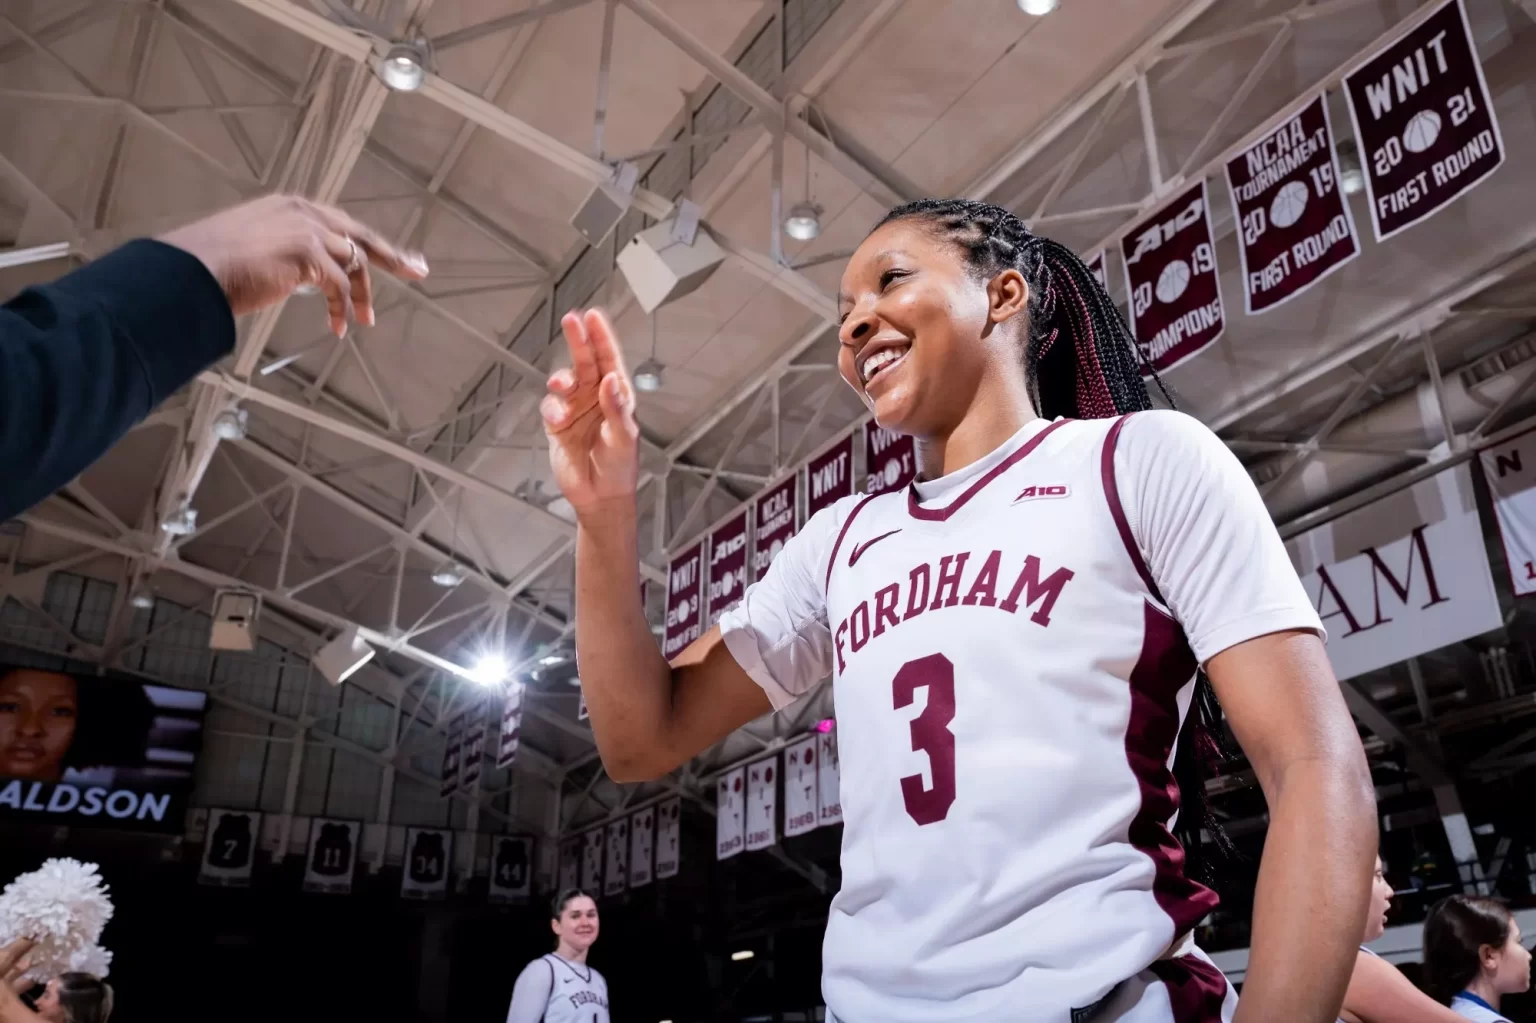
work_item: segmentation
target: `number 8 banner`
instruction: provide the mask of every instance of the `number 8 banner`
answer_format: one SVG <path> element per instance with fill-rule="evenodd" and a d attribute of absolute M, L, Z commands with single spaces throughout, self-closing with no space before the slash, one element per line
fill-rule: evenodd
<path fill-rule="evenodd" d="M 1121 242 L 1135 338 L 1153 369 L 1162 373 L 1203 351 L 1221 337 L 1225 324 L 1209 214 L 1206 184 L 1203 179 L 1128 234 Z"/>

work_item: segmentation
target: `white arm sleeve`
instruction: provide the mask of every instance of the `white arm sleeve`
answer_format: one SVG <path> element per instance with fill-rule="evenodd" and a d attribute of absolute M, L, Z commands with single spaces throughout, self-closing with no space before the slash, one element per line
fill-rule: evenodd
<path fill-rule="evenodd" d="M 825 586 L 826 566 L 841 525 L 857 497 L 843 500 L 813 516 L 801 531 L 790 538 L 761 581 L 749 586 L 741 602 L 721 616 L 719 624 L 726 647 L 743 670 L 764 690 L 776 710 L 789 706 L 832 673 L 832 637 L 827 621 Z"/>
<path fill-rule="evenodd" d="M 1326 637 L 1320 619 L 1308 598 L 1259 493 L 1244 468 L 1228 448 L 1198 420 L 1176 411 L 1156 410 L 1134 414 L 1123 427 L 1115 453 L 1115 474 L 1127 520 L 1152 576 L 1201 664 L 1228 648 L 1257 637 L 1284 630 L 1305 629 Z"/>
<path fill-rule="evenodd" d="M 553 982 L 553 972 L 549 962 L 541 957 L 529 963 L 518 977 L 513 992 L 506 1023 L 540 1023 L 547 1010 Z"/>

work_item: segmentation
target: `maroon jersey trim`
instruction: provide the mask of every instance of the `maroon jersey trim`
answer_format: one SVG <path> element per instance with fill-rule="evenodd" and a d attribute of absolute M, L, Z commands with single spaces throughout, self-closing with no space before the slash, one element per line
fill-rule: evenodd
<path fill-rule="evenodd" d="M 975 481 L 958 497 L 942 508 L 926 509 L 919 504 L 915 483 L 907 485 L 908 513 L 915 518 L 927 521 L 946 521 L 989 483 L 1028 455 L 1053 432 L 1072 420 L 1059 420 L 1052 423 L 1036 434 L 1016 451 Z"/>
<path fill-rule="evenodd" d="M 1210 963 L 1193 955 L 1187 955 L 1153 962 L 1150 971 L 1161 980 L 1167 990 L 1175 1023 L 1221 1023 L 1223 1006 L 1228 985 L 1225 976 Z"/>
<path fill-rule="evenodd" d="M 838 553 L 851 525 L 860 511 L 876 497 L 881 495 L 867 495 L 852 508 L 837 537 L 828 562 L 824 587 L 824 591 L 829 591 L 831 575 L 837 561 Z"/>
<path fill-rule="evenodd" d="M 1120 497 L 1116 479 L 1114 459 L 1119 434 L 1134 413 L 1129 413 L 1117 419 L 1108 432 L 1103 446 L 1101 466 L 1102 482 L 1112 517 L 1123 544 L 1145 586 L 1157 602 L 1166 605 L 1139 548 L 1128 522 Z"/>

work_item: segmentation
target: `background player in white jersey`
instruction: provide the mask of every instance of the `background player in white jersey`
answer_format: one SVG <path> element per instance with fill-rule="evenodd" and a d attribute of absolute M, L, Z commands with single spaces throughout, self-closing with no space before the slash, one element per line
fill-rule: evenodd
<path fill-rule="evenodd" d="M 610 1023 L 606 979 L 586 962 L 588 953 L 599 933 L 599 916 L 594 898 L 579 889 L 569 889 L 559 894 L 552 903 L 551 928 L 557 938 L 556 950 L 530 962 L 516 980 L 506 1023 Z"/>
<path fill-rule="evenodd" d="M 594 732 L 610 776 L 621 781 L 659 777 L 772 707 L 781 707 L 832 675 L 840 744 L 844 819 L 843 884 L 832 905 L 823 958 L 828 1015 L 846 1023 L 1231 1019 L 1234 1000 L 1223 978 L 1187 939 L 1216 898 L 1184 873 L 1184 851 L 1171 833 L 1180 794 L 1169 767 L 1197 695 L 1196 664 L 1203 664 L 1270 803 L 1271 821 L 1256 896 L 1250 968 L 1238 1020 L 1332 1023 L 1343 998 L 1368 899 L 1376 835 L 1372 791 L 1362 749 L 1323 650 L 1320 625 L 1249 477 L 1222 444 L 1193 419 L 1151 408 L 1127 330 L 1109 298 L 1077 257 L 993 205 L 949 199 L 897 208 L 857 249 L 842 277 L 839 370 L 883 426 L 918 438 L 922 478 L 905 492 L 843 500 L 810 520 L 736 609 L 668 666 L 658 652 L 636 595 L 638 436 L 632 391 L 609 322 L 597 312 L 563 319 L 574 365 L 553 375 L 543 407 L 555 475 L 577 514 L 577 649 Z"/>
<path fill-rule="evenodd" d="M 1520 928 L 1507 908 L 1492 899 L 1453 895 L 1434 905 L 1425 921 L 1423 942 L 1425 971 L 1428 990 L 1463 1018 L 1479 1023 L 1510 1023 L 1500 1012 L 1502 996 L 1528 991 L 1531 985 L 1531 952 L 1522 946 Z"/>

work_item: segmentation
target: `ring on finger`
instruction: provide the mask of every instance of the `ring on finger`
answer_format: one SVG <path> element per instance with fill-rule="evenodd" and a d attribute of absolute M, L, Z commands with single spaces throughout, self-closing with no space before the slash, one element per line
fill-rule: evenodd
<path fill-rule="evenodd" d="M 350 237 L 346 238 L 349 250 L 349 254 L 348 261 L 345 268 L 345 272 L 350 275 L 355 273 L 362 268 L 363 262 L 361 252 L 355 240 Z"/>

